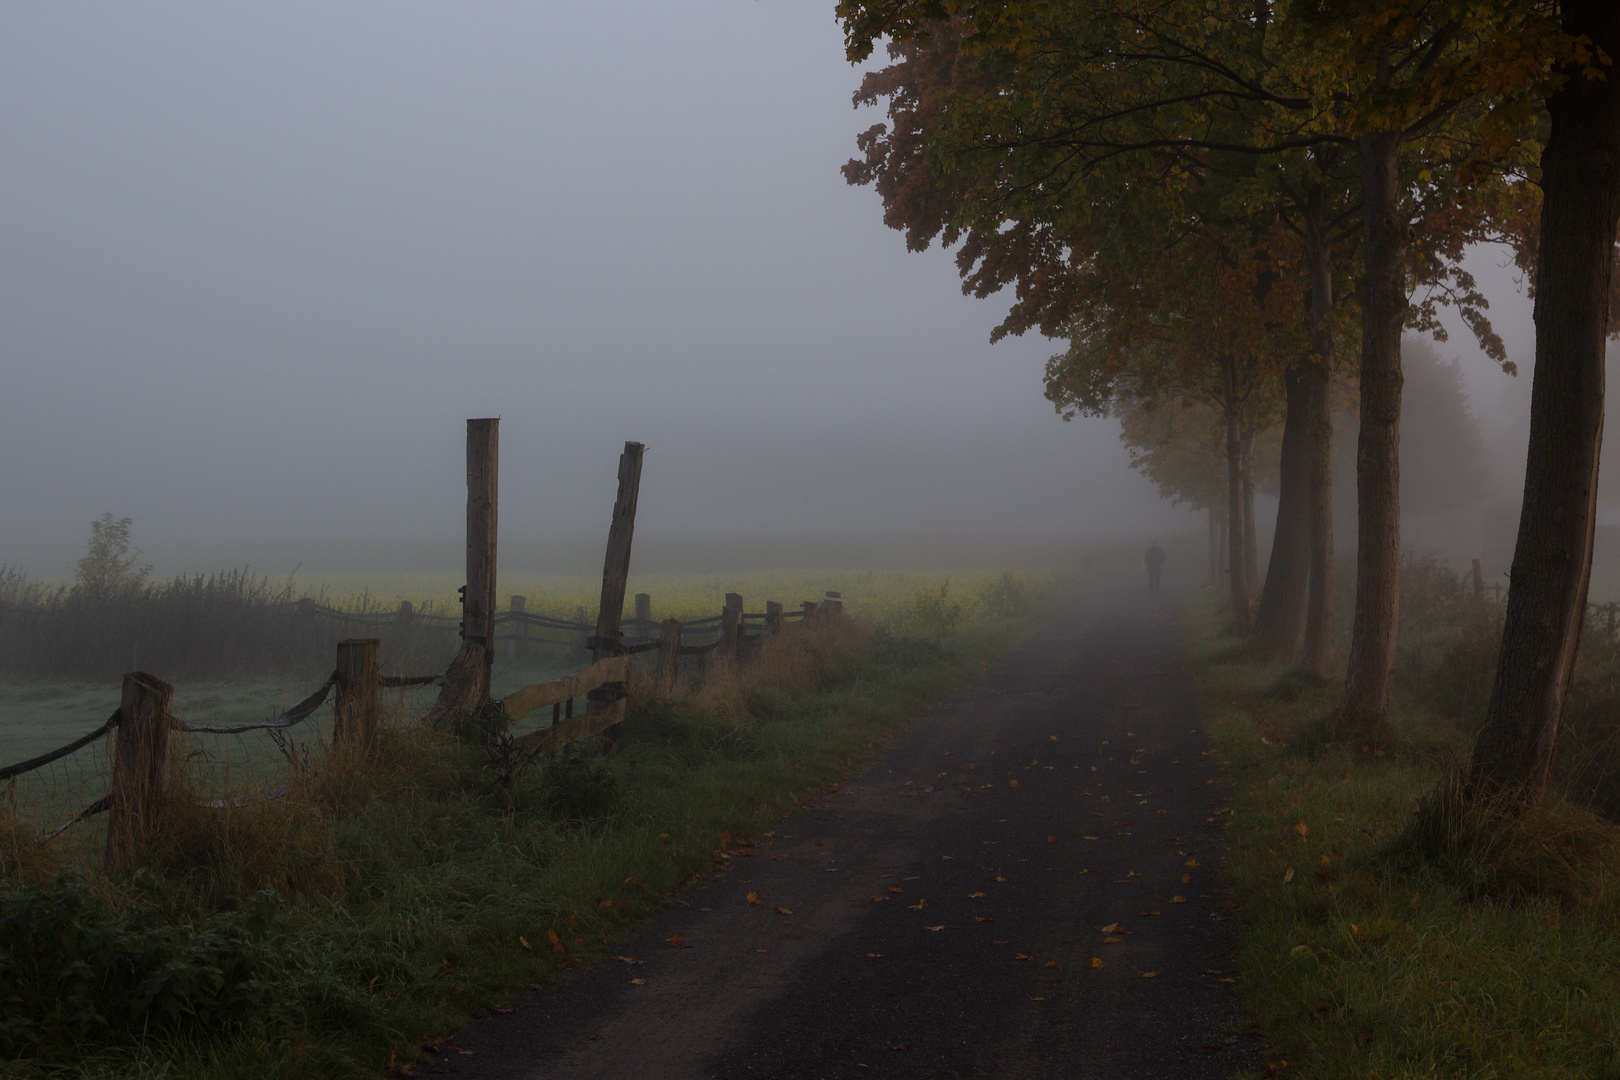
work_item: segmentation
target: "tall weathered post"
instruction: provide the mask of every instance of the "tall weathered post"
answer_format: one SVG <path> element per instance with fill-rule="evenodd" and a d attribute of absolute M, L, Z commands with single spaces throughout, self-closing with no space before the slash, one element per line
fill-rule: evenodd
<path fill-rule="evenodd" d="M 493 661 L 494 616 L 496 609 L 496 547 L 498 491 L 498 418 L 468 419 L 467 429 L 466 584 L 462 590 L 461 648 L 447 669 L 438 699 L 427 719 L 430 724 L 442 724 L 454 714 L 475 710 L 488 699 Z"/>
<path fill-rule="evenodd" d="M 170 729 L 173 686 L 145 672 L 131 672 L 123 677 L 119 720 L 116 732 L 113 769 L 109 781 L 108 804 L 109 817 L 104 862 L 106 873 L 113 874 L 128 868 L 137 843 L 154 827 L 162 799 L 168 734 Z"/>
<path fill-rule="evenodd" d="M 1484 596 L 1484 585 L 1481 564 L 1478 558 L 1472 559 L 1471 574 L 1470 574 L 1474 596 L 1477 601 L 1483 602 Z"/>
<path fill-rule="evenodd" d="M 621 623 L 629 571 L 635 517 L 645 445 L 627 441 L 619 463 L 618 489 L 611 520 L 604 563 L 603 583 L 596 632 L 590 643 L 593 662 L 618 654 L 621 647 Z M 608 708 L 615 709 L 622 717 L 624 687 L 622 683 L 610 683 L 588 693 L 589 711 L 593 712 Z"/>
<path fill-rule="evenodd" d="M 369 745 L 374 739 L 378 709 L 379 639 L 347 639 L 337 644 L 336 676 L 337 681 L 334 705 L 333 746 L 348 744 Z"/>
<path fill-rule="evenodd" d="M 725 594 L 725 607 L 740 612 L 744 611 L 744 604 L 742 596 L 739 594 L 729 592 Z"/>
<path fill-rule="evenodd" d="M 783 605 L 776 601 L 766 601 L 765 635 L 774 637 L 781 633 L 783 616 Z"/>
<path fill-rule="evenodd" d="M 635 610 L 635 620 L 645 623 L 652 621 L 652 613 L 650 595 L 646 593 L 639 593 L 634 596 Z"/>

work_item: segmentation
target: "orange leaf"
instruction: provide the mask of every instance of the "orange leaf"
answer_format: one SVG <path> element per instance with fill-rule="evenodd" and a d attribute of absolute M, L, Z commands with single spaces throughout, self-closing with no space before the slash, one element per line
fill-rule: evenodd
<path fill-rule="evenodd" d="M 984 922 L 992 922 L 994 918 L 983 916 L 974 916 L 975 921 Z"/>
<path fill-rule="evenodd" d="M 1180 895 L 1172 897 L 1170 903 L 1174 904 L 1179 904 L 1188 902 L 1186 898 Z"/>
<path fill-rule="evenodd" d="M 1150 971 L 1148 972 L 1144 972 L 1142 977 L 1147 978 L 1156 978 L 1158 974 L 1156 971 Z"/>
<path fill-rule="evenodd" d="M 747 901 L 750 906 L 761 906 L 763 903 L 757 892 L 752 891 L 747 894 Z"/>
<path fill-rule="evenodd" d="M 1101 958 L 1095 956 L 1090 958 L 1089 965 L 1091 969 L 1100 969 L 1105 966 Z"/>
<path fill-rule="evenodd" d="M 1016 953 L 1014 957 L 1015 960 L 1019 960 L 1021 961 L 1031 959 L 1028 955 L 1021 953 Z"/>
<path fill-rule="evenodd" d="M 774 910 L 775 913 L 781 915 L 792 915 L 793 913 L 792 909 L 788 909 L 784 907 L 776 907 Z"/>
<path fill-rule="evenodd" d="M 982 891 L 977 891 L 969 894 L 969 898 L 983 898 L 988 895 Z"/>
<path fill-rule="evenodd" d="M 521 934 L 518 939 L 521 945 L 525 950 L 532 951 L 532 946 Z"/>
<path fill-rule="evenodd" d="M 933 926 L 925 926 L 924 929 L 933 932 L 943 931 L 946 928 L 944 924 Z"/>
<path fill-rule="evenodd" d="M 646 985 L 648 979 L 642 978 L 636 978 L 629 981 L 631 985 L 639 986 Z"/>

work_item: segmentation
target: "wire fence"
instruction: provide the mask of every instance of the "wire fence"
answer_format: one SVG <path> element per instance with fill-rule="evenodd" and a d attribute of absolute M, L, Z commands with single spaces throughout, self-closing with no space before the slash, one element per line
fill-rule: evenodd
<path fill-rule="evenodd" d="M 182 768 L 186 794 L 204 808 L 230 809 L 285 797 L 291 771 L 315 765 L 317 757 L 344 740 L 343 710 L 369 695 L 373 712 L 378 691 L 391 691 L 399 715 L 425 714 L 427 702 L 412 697 L 443 685 L 446 673 L 384 674 L 374 666 L 363 677 L 367 685 L 345 685 L 344 649 L 363 644 L 376 657 L 379 639 L 350 639 L 337 644 L 339 666 L 302 699 L 274 715 L 247 723 L 228 723 L 189 713 L 172 703 L 173 687 L 137 672 L 124 676 L 123 701 L 101 724 L 52 749 L 0 767 L 0 798 L 7 818 L 41 845 L 55 841 L 74 828 L 127 804 L 133 796 L 119 789 L 118 776 L 130 771 L 119 758 L 151 752 L 138 736 L 125 741 L 132 692 L 139 694 L 142 679 L 164 688 L 155 722 L 163 728 L 158 764 L 145 761 L 138 767 L 156 776 L 165 768 Z M 530 684 L 495 702 L 507 708 L 512 725 L 549 704 L 553 712 L 524 736 L 526 746 L 537 752 L 573 737 L 596 733 L 623 717 L 610 707 L 624 695 L 602 690 L 626 683 L 631 665 L 642 663 L 651 678 L 672 685 L 683 657 L 696 659 L 700 678 L 714 655 L 740 662 L 788 622 L 814 619 L 818 604 L 809 602 L 790 612 L 773 602 L 763 614 L 728 607 L 719 615 L 682 622 L 641 617 L 624 620 L 620 632 L 608 641 L 595 637 L 596 626 L 520 611 L 505 613 L 496 621 L 508 631 L 494 638 L 518 654 L 557 647 L 574 656 L 586 650 L 609 657 L 554 680 Z M 348 612 L 318 604 L 294 602 L 303 613 L 351 626 L 378 627 L 399 616 Z M 329 702 L 333 709 L 331 732 L 307 724 Z M 459 631 L 459 621 L 415 614 L 426 626 Z M 842 609 L 842 600 L 832 593 L 819 604 L 824 612 Z M 88 851 L 101 846 L 107 832 L 82 837 Z M 575 703 L 583 697 L 597 708 L 575 718 Z"/>

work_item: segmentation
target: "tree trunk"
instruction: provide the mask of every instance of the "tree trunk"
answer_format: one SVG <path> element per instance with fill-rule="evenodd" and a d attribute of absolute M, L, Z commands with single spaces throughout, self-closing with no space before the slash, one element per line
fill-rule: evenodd
<path fill-rule="evenodd" d="M 1291 656 L 1297 647 L 1304 622 L 1311 561 L 1310 538 L 1310 386 L 1304 364 L 1288 370 L 1284 376 L 1286 403 L 1281 449 L 1279 498 L 1274 539 L 1255 620 L 1254 641 L 1260 648 L 1274 654 Z"/>
<path fill-rule="evenodd" d="M 1242 442 L 1240 431 L 1240 408 L 1237 395 L 1235 358 L 1229 356 L 1222 359 L 1223 387 L 1223 409 L 1225 421 L 1225 446 L 1228 480 L 1228 571 L 1233 630 L 1246 634 L 1249 628 L 1248 591 L 1245 559 L 1247 546 L 1244 534 L 1245 519 L 1243 497 Z"/>
<path fill-rule="evenodd" d="M 1333 306 L 1332 253 L 1327 224 L 1325 186 L 1318 183 L 1307 191 L 1304 219 L 1306 255 L 1310 278 L 1310 312 L 1313 358 L 1305 372 L 1308 389 L 1308 420 L 1309 501 L 1307 525 L 1310 566 L 1310 584 L 1301 667 L 1309 676 L 1326 677 L 1331 659 L 1334 594 L 1334 546 L 1332 500 L 1332 453 L 1333 427 L 1331 401 L 1334 340 L 1329 321 Z"/>
<path fill-rule="evenodd" d="M 1219 579 L 1219 526 L 1215 509 L 1212 507 L 1207 509 L 1208 523 L 1209 563 L 1209 572 L 1208 583 L 1210 587 L 1217 586 Z"/>
<path fill-rule="evenodd" d="M 1253 453 L 1254 433 L 1253 429 L 1245 429 L 1241 436 L 1241 453 L 1242 487 L 1244 514 L 1244 560 L 1246 584 L 1252 591 L 1259 581 L 1257 546 L 1257 533 L 1254 511 Z"/>
<path fill-rule="evenodd" d="M 1605 78 L 1587 79 L 1578 69 L 1566 72 L 1569 80 L 1547 100 L 1552 129 L 1541 158 L 1543 199 L 1534 309 L 1536 348 L 1526 480 L 1498 666 L 1485 723 L 1474 752 L 1473 775 L 1487 790 L 1507 788 L 1537 798 L 1549 782 L 1572 672 L 1585 619 L 1593 540 L 1605 386 L 1605 333 L 1608 326 L 1610 280 L 1620 202 L 1620 77 L 1608 64 Z M 1586 35 L 1611 57 L 1620 57 L 1620 8 L 1607 1 L 1566 2 L 1560 6 L 1566 32 Z"/>
<path fill-rule="evenodd" d="M 1357 462 L 1358 531 L 1356 605 L 1346 680 L 1344 712 L 1355 724 L 1372 729 L 1381 727 L 1387 716 L 1393 683 L 1399 586 L 1399 424 L 1403 378 L 1400 359 L 1400 338 L 1407 309 L 1403 259 L 1407 227 L 1401 216 L 1398 168 L 1399 134 L 1380 132 L 1358 137 L 1363 197 L 1365 273 L 1360 381 L 1361 396 Z"/>

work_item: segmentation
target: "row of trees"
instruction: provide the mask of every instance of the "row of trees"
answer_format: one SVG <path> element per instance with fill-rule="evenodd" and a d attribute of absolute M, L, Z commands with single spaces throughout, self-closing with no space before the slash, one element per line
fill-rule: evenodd
<path fill-rule="evenodd" d="M 1584 617 L 1591 552 L 1620 172 L 1620 6 L 1600 0 L 1479 4 L 1468 0 L 838 0 L 850 60 L 863 61 L 886 38 L 891 65 L 864 78 L 856 103 L 887 101 L 889 121 L 864 132 L 845 178 L 880 191 L 887 224 L 905 232 L 911 249 L 954 244 L 965 292 L 985 297 L 1010 286 L 1015 299 L 993 338 L 1035 329 L 1069 344 L 1048 366 L 1047 395 L 1063 414 L 1204 409 L 1221 431 L 1225 462 L 1231 607 L 1237 628 L 1316 675 L 1328 674 L 1334 616 L 1331 456 L 1336 370 L 1358 386 L 1356 601 L 1342 706 L 1348 721 L 1377 730 L 1389 711 L 1395 655 L 1400 544 L 1399 467 L 1403 331 L 1440 331 L 1438 308 L 1453 306 L 1487 353 L 1511 369 L 1461 257 L 1472 243 L 1509 241 L 1535 289 L 1536 355 L 1525 499 L 1496 684 L 1473 766 L 1480 787 L 1545 788 Z M 1250 613 L 1254 441 L 1281 418 L 1277 530 L 1258 606 Z"/>

